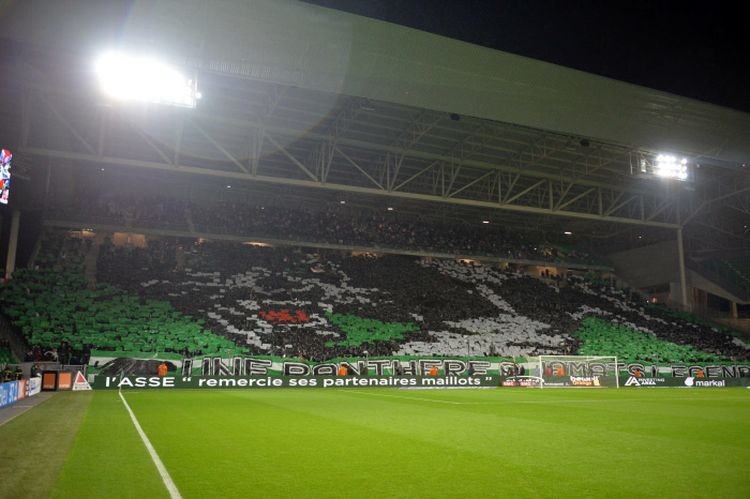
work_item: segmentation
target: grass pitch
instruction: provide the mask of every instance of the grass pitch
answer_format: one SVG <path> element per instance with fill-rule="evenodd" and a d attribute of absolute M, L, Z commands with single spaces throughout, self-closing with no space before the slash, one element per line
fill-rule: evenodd
<path fill-rule="evenodd" d="M 449 496 L 580 497 L 747 497 L 750 493 L 750 390 L 732 389 L 593 389 L 543 390 L 521 389 L 466 390 L 400 390 L 380 389 L 320 389 L 136 391 L 123 392 L 183 497 L 445 497 Z M 79 400 L 85 413 L 78 426 L 54 433 L 73 442 L 60 449 L 64 463 L 47 467 L 43 487 L 27 497 L 168 497 L 167 492 L 116 391 L 92 394 L 63 393 L 0 428 L 0 443 L 13 441 L 22 434 L 22 426 L 32 419 L 39 436 L 58 427 L 52 423 L 46 428 L 37 412 L 54 402 Z M 39 449 L 27 451 L 17 446 L 23 456 L 30 457 Z M 0 496 L 13 491 L 0 487 Z"/>

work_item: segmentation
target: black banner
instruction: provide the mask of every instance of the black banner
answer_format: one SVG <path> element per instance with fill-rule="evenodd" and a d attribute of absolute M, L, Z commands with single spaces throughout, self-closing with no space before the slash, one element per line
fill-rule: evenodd
<path fill-rule="evenodd" d="M 444 389 L 497 387 L 499 383 L 499 376 L 466 376 L 408 377 L 394 376 L 372 377 L 360 376 L 326 377 L 289 376 L 204 377 L 146 376 L 105 376 L 99 375 L 91 386 L 95 389 L 167 389 L 180 388 L 203 389 L 256 389 L 279 388 L 352 388 L 383 387 L 417 389 Z"/>

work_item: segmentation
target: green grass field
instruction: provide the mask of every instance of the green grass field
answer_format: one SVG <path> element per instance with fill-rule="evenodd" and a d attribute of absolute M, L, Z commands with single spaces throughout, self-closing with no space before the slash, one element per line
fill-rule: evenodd
<path fill-rule="evenodd" d="M 183 497 L 534 497 L 746 497 L 750 495 L 750 389 L 623 389 L 540 390 L 528 389 L 452 390 L 396 390 L 367 389 L 127 391 L 123 393 Z M 17 456 L 0 467 L 0 498 L 73 497 L 77 498 L 168 497 L 166 490 L 116 391 L 90 393 L 61 393 L 0 428 L 0 449 L 4 457 Z"/>

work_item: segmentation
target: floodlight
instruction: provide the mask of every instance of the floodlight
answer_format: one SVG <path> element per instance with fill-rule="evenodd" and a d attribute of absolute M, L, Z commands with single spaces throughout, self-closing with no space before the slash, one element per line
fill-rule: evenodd
<path fill-rule="evenodd" d="M 482 223 L 484 224 L 488 224 L 491 222 L 488 220 L 483 220 Z"/>
<path fill-rule="evenodd" d="M 564 235 L 570 236 L 571 234 L 572 236 L 572 232 L 570 231 L 564 231 Z"/>
<path fill-rule="evenodd" d="M 689 159 L 670 153 L 653 153 L 637 152 L 630 155 L 631 174 L 643 177 L 655 177 L 663 179 L 667 179 L 683 181 L 688 181 L 691 176 L 689 170 L 691 164 L 696 168 L 701 167 L 694 162 L 689 164 Z"/>
<path fill-rule="evenodd" d="M 177 69 L 148 56 L 137 56 L 114 52 L 107 52 L 98 58 L 95 65 L 95 70 L 102 90 L 105 94 L 114 99 L 128 102 L 136 101 L 163 104 L 191 108 L 195 108 L 197 101 L 201 96 L 197 89 L 196 80 L 188 78 Z"/>
<path fill-rule="evenodd" d="M 659 154 L 656 158 L 654 165 L 654 174 L 661 177 L 677 179 L 678 180 L 687 180 L 687 159 L 683 158 L 678 160 L 675 156 L 666 154 Z"/>

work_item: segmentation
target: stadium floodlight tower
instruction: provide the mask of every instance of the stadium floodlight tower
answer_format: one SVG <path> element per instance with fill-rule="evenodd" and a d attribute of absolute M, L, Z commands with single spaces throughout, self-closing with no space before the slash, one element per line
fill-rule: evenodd
<path fill-rule="evenodd" d="M 631 172 L 635 175 L 682 181 L 687 181 L 689 178 L 689 162 L 687 158 L 668 153 L 662 153 L 654 154 L 638 152 L 635 161 L 631 158 Z"/>
<path fill-rule="evenodd" d="M 539 355 L 538 360 L 539 377 L 542 381 L 539 387 L 614 387 L 619 388 L 619 368 L 616 356 L 553 355 Z"/>
<path fill-rule="evenodd" d="M 120 52 L 109 51 L 99 56 L 95 63 L 95 70 L 102 92 L 113 100 L 127 102 L 143 102 L 169 105 L 188 108 L 195 108 L 201 95 L 197 88 L 196 78 L 188 78 L 178 69 L 150 56 L 132 55 Z"/>

